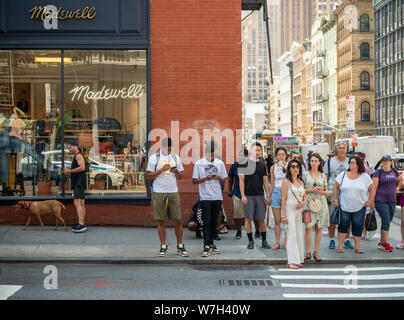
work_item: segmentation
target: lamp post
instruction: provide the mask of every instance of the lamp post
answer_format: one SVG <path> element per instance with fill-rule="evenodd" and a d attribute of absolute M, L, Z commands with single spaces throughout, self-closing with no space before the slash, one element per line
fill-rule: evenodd
<path fill-rule="evenodd" d="M 290 85 L 291 91 L 290 95 L 291 95 L 290 101 L 291 105 L 291 136 L 293 136 L 293 62 L 291 61 L 287 63 L 287 67 L 289 68 L 290 80 Z"/>

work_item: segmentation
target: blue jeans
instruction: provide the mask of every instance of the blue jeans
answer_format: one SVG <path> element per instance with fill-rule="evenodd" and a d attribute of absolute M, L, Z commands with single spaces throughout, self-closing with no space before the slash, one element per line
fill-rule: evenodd
<path fill-rule="evenodd" d="M 341 223 L 338 227 L 338 232 L 344 234 L 348 233 L 348 229 L 352 222 L 352 232 L 353 236 L 360 237 L 361 237 L 363 229 L 365 216 L 366 212 L 366 208 L 364 206 L 362 209 L 356 212 L 351 212 L 343 211 L 341 208 Z"/>
<path fill-rule="evenodd" d="M 391 202 L 375 201 L 375 203 L 376 209 L 379 214 L 382 223 L 381 230 L 385 231 L 389 231 L 390 224 L 394 216 L 396 204 L 395 202 Z"/>

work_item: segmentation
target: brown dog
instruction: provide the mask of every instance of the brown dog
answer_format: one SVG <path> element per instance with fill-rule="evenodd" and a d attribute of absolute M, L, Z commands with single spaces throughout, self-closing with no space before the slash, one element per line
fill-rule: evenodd
<path fill-rule="evenodd" d="M 56 200 L 47 200 L 45 201 L 37 201 L 33 202 L 29 201 L 18 201 L 16 206 L 19 207 L 15 210 L 17 211 L 21 209 L 28 209 L 28 219 L 25 226 L 22 230 L 25 230 L 29 225 L 34 214 L 38 217 L 41 227 L 40 231 L 43 231 L 44 225 L 42 221 L 40 216 L 44 214 L 53 213 L 56 217 L 56 226 L 53 230 L 57 230 L 59 219 L 63 224 L 66 231 L 67 227 L 65 222 L 61 215 L 62 209 L 65 209 L 64 205 L 60 202 Z"/>

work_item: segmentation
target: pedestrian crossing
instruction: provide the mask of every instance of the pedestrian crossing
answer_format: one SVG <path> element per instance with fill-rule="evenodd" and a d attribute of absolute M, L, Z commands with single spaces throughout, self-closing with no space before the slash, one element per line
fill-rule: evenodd
<path fill-rule="evenodd" d="M 6 300 L 22 288 L 22 286 L 14 285 L 0 285 L 0 300 Z"/>
<path fill-rule="evenodd" d="M 286 269 L 269 270 L 272 272 L 271 278 L 278 281 L 283 289 L 283 297 L 287 299 L 368 299 L 375 298 L 388 299 L 399 298 L 404 299 L 404 267 L 364 267 L 344 266 L 343 267 L 323 268 L 301 268 L 296 270 Z"/>

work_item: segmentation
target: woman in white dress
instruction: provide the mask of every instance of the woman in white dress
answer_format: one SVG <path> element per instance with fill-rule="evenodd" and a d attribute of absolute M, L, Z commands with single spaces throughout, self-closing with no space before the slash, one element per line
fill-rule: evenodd
<path fill-rule="evenodd" d="M 302 169 L 298 160 L 292 160 L 288 163 L 286 177 L 282 184 L 282 196 L 281 217 L 282 223 L 287 224 L 288 226 L 287 241 L 287 247 L 288 267 L 291 269 L 299 269 L 299 267 L 303 267 L 304 259 L 304 244 L 303 229 L 302 214 L 303 208 L 306 203 L 306 196 L 304 186 L 302 179 Z"/>

